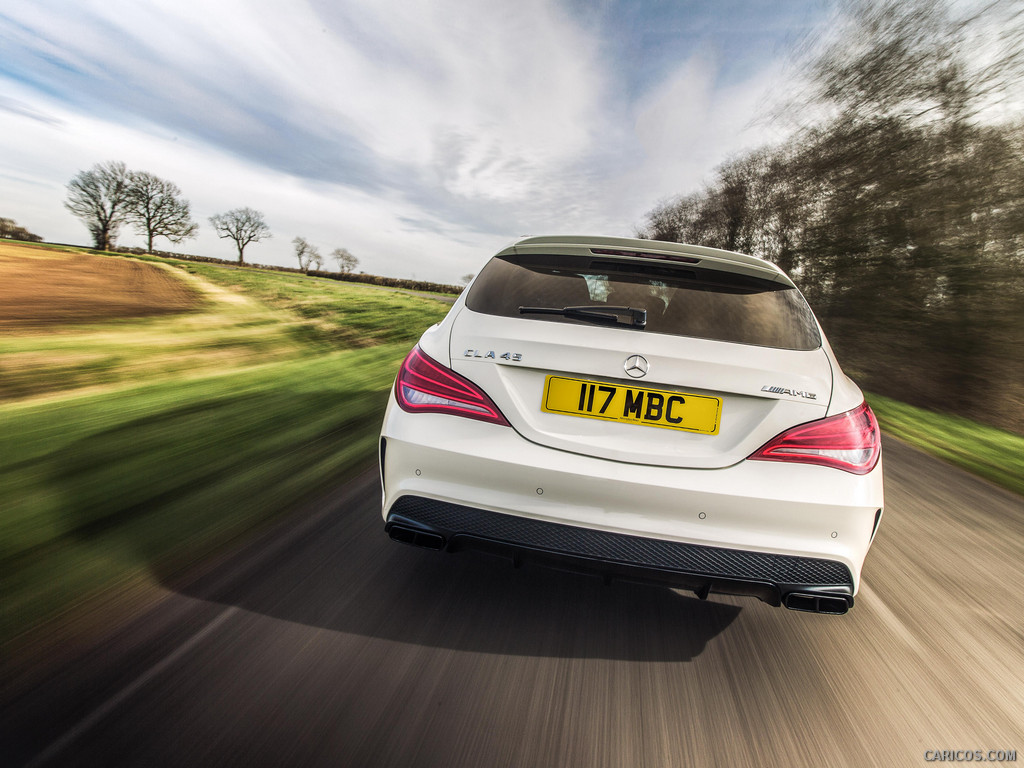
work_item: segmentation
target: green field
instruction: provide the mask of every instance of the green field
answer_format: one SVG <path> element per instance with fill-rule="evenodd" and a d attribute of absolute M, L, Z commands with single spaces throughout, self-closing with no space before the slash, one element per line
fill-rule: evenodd
<path fill-rule="evenodd" d="M 868 400 L 879 421 L 883 433 L 897 437 L 937 457 L 959 466 L 1019 494 L 1024 494 L 1024 437 L 956 416 L 936 413 L 875 394 L 868 394 Z"/>
<path fill-rule="evenodd" d="M 164 316 L 79 323 L 62 327 L 0 334 L 0 363 L 5 387 L 0 392 L 0 588 L 3 594 L 2 642 L 26 638 L 33 628 L 114 589 L 150 586 L 314 495 L 340 484 L 371 461 L 387 394 L 400 361 L 423 329 L 445 316 L 449 302 L 385 289 L 268 271 L 242 270 L 195 263 L 165 265 L 203 297 L 195 309 Z"/>

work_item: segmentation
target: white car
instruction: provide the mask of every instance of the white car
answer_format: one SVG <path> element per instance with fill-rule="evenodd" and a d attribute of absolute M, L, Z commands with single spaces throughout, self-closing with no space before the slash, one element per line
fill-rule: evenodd
<path fill-rule="evenodd" d="M 703 599 L 711 593 L 755 596 L 771 605 L 841 615 L 853 605 L 864 561 L 883 512 L 880 429 L 860 390 L 842 371 L 803 295 L 777 266 L 758 258 L 700 246 L 608 237 L 550 236 L 521 239 L 493 256 L 440 323 L 427 330 L 402 364 L 384 418 L 379 448 L 385 530 L 397 541 L 450 552 L 473 548 L 506 555 L 516 564 L 533 560 L 575 570 L 690 589 Z"/>

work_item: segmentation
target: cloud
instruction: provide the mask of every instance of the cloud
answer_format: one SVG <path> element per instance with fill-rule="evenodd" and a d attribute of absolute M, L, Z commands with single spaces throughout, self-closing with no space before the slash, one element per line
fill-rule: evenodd
<path fill-rule="evenodd" d="M 0 111 L 4 111 L 32 119 L 43 124 L 58 125 L 62 122 L 59 119 L 38 110 L 28 104 L 18 100 L 2 96 L 0 96 Z"/>
<path fill-rule="evenodd" d="M 762 112 L 762 101 L 778 71 L 768 68 L 754 79 L 726 87 L 716 86 L 719 68 L 714 54 L 703 53 L 685 61 L 635 106 L 635 133 L 646 159 L 644 171 L 653 190 L 666 191 L 678 187 L 680 179 L 698 179 L 733 153 L 768 140 L 763 128 L 756 123 Z"/>
<path fill-rule="evenodd" d="M 291 173 L 364 188 L 439 185 L 454 196 L 509 200 L 527 199 L 531 179 L 545 169 L 548 183 L 557 182 L 557 170 L 587 153 L 601 96 L 601 73 L 594 60 L 593 45 L 554 4 L 533 0 L 512 4 L 499 14 L 487 3 L 395 1 L 347 4 L 293 2 L 143 3 L 101 1 L 55 6 L 46 2 L 20 7 L 11 53 L 24 77 L 83 107 L 111 105 L 125 117 L 146 119 L 224 146 L 252 160 Z"/>

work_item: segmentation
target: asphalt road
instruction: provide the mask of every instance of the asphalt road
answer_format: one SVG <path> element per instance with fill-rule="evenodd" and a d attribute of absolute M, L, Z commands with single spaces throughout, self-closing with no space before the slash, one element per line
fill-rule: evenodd
<path fill-rule="evenodd" d="M 929 750 L 1014 750 L 1024 763 L 1024 500 L 892 440 L 885 444 L 887 512 L 865 569 L 865 581 L 853 610 L 841 618 L 779 610 L 745 598 L 714 597 L 706 602 L 666 589 L 615 583 L 528 566 L 520 570 L 482 555 L 440 555 L 393 543 L 382 533 L 375 476 L 363 476 L 321 509 L 289 519 L 286 525 L 189 583 L 169 583 L 159 604 L 100 643 L 64 662 L 32 688 L 8 692 L 2 708 L 2 765 L 107 766 L 681 766 L 924 765 Z"/>

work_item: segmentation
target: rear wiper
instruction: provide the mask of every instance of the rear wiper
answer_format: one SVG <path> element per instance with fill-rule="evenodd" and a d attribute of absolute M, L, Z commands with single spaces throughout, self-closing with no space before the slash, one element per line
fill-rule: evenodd
<path fill-rule="evenodd" d="M 518 311 L 522 314 L 552 314 L 592 321 L 626 325 L 637 328 L 645 328 L 647 321 L 647 311 L 644 309 L 621 306 L 593 305 L 595 306 L 576 306 L 559 308 L 551 307 L 532 307 L 520 306 Z M 625 314 L 628 318 L 621 317 Z"/>

